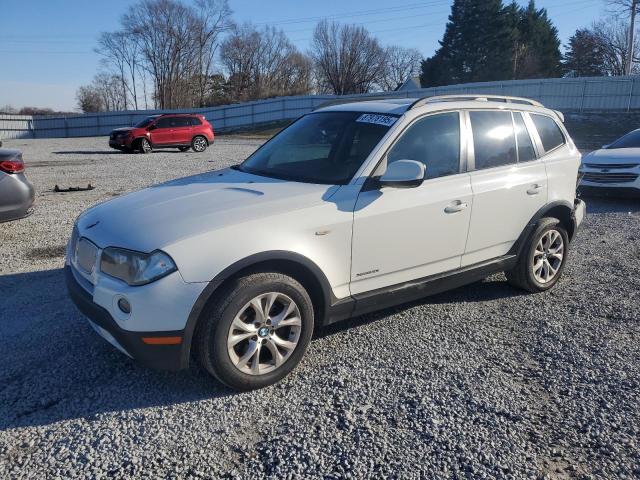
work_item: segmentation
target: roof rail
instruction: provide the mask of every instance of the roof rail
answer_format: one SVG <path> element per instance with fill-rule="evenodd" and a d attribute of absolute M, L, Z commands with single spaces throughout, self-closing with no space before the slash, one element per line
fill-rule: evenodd
<path fill-rule="evenodd" d="M 543 107 L 541 103 L 537 101 L 521 97 L 496 95 L 474 94 L 462 94 L 458 95 L 444 95 L 423 97 L 418 99 L 409 106 L 408 110 L 430 103 L 454 101 L 478 101 L 512 103 L 522 104 L 534 106 Z"/>

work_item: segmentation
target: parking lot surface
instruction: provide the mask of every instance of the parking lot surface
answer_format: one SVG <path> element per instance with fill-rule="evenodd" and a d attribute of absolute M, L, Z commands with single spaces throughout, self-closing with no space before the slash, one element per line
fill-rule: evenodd
<path fill-rule="evenodd" d="M 34 214 L 25 219 L 0 226 L 0 478 L 183 478 L 258 477 L 351 478 L 376 477 L 427 478 L 639 478 L 640 469 L 640 201 L 587 198 L 589 216 L 574 243 L 562 281 L 550 292 L 532 295 L 510 288 L 502 274 L 454 291 L 338 324 L 318 333 L 300 367 L 278 385 L 242 394 L 226 389 L 197 368 L 177 373 L 153 372 L 134 363 L 96 335 L 67 298 L 62 272 L 64 247 L 77 214 L 93 204 L 161 181 L 238 163 L 262 143 L 257 138 L 221 138 L 203 154 L 161 151 L 146 155 L 126 155 L 108 149 L 104 138 L 5 141 L 7 147 L 23 149 L 28 176 L 38 190 Z M 54 194 L 53 187 L 85 186 L 90 182 L 94 191 Z"/>

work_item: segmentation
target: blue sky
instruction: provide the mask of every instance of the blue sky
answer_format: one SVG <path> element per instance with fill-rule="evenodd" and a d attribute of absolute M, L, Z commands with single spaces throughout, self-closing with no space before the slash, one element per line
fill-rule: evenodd
<path fill-rule="evenodd" d="M 75 91 L 80 85 L 89 84 L 99 65 L 99 58 L 93 51 L 98 33 L 118 29 L 120 15 L 135 6 L 136 0 L 0 0 L 0 105 L 48 107 L 61 110 L 75 110 Z M 452 0 L 397 0 L 393 2 L 378 0 L 324 0 L 320 1 L 298 0 L 229 0 L 236 21 L 273 25 L 284 30 L 292 41 L 302 50 L 307 50 L 315 23 L 321 18 L 327 17 L 339 21 L 364 25 L 384 44 L 395 44 L 419 49 L 425 57 L 433 54 L 443 33 Z M 564 44 L 578 27 L 586 26 L 604 15 L 604 0 L 537 0 L 537 6 L 547 8 L 558 30 Z M 528 0 L 519 0 L 522 5 Z"/>

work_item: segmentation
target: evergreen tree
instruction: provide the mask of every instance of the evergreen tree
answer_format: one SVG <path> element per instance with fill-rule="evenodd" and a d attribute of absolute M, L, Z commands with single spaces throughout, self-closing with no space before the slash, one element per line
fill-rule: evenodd
<path fill-rule="evenodd" d="M 575 33 L 569 40 L 568 48 L 564 58 L 564 69 L 566 74 L 577 77 L 590 76 L 606 76 L 613 73 L 610 68 L 611 48 L 608 44 L 606 37 L 602 35 L 602 30 L 599 35 L 594 29 L 585 28 L 583 29 L 578 29 Z M 622 58 L 622 53 L 618 57 Z"/>
<path fill-rule="evenodd" d="M 537 9 L 533 0 L 523 9 L 514 1 L 504 8 L 501 0 L 454 0 L 444 36 L 436 53 L 422 63 L 421 84 L 426 87 L 468 82 L 523 78 L 543 78 L 560 76 L 562 69 L 558 33 L 548 16 L 545 9 Z"/>
<path fill-rule="evenodd" d="M 517 26 L 516 41 L 513 62 L 513 78 L 517 79 L 530 78 L 546 78 L 559 76 L 562 70 L 561 63 L 560 43 L 557 30 L 549 18 L 545 9 L 536 9 L 534 0 L 530 0 L 527 7 L 519 10 L 519 20 Z M 516 6 L 514 1 L 511 6 L 511 10 Z"/>
<path fill-rule="evenodd" d="M 423 86 L 433 86 L 457 83 L 497 80 L 510 77 L 511 32 L 505 10 L 501 0 L 454 0 L 444 36 L 440 43 L 440 47 L 434 56 L 424 61 L 422 65 L 421 82 Z"/>

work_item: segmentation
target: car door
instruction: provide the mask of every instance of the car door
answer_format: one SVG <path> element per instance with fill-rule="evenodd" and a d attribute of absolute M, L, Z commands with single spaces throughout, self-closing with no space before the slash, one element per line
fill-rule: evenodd
<path fill-rule="evenodd" d="M 182 116 L 184 117 L 174 117 L 174 130 L 172 135 L 171 142 L 173 144 L 187 145 L 191 143 L 192 137 L 192 131 L 193 129 L 190 117 Z"/>
<path fill-rule="evenodd" d="M 171 144 L 171 139 L 173 134 L 174 126 L 174 121 L 175 117 L 162 117 L 156 121 L 154 127 L 155 127 L 150 133 L 151 141 L 153 145 L 164 145 Z"/>
<path fill-rule="evenodd" d="M 469 156 L 471 185 L 473 192 L 473 207 L 466 250 L 462 259 L 462 266 L 472 265 L 507 254 L 530 220 L 547 202 L 547 177 L 544 163 L 538 158 L 522 113 L 499 110 L 476 110 L 467 112 L 470 135 Z"/>
<path fill-rule="evenodd" d="M 354 214 L 352 250 L 351 293 L 354 295 L 407 282 L 458 268 L 465 248 L 472 201 L 472 195 L 469 175 L 464 170 L 465 149 L 463 119 L 458 112 L 443 112 L 418 118 L 404 131 L 382 160 L 374 175 L 383 173 L 389 163 L 399 160 L 418 160 L 426 165 L 425 181 L 419 187 L 370 189 L 364 187 L 357 199 Z"/>

